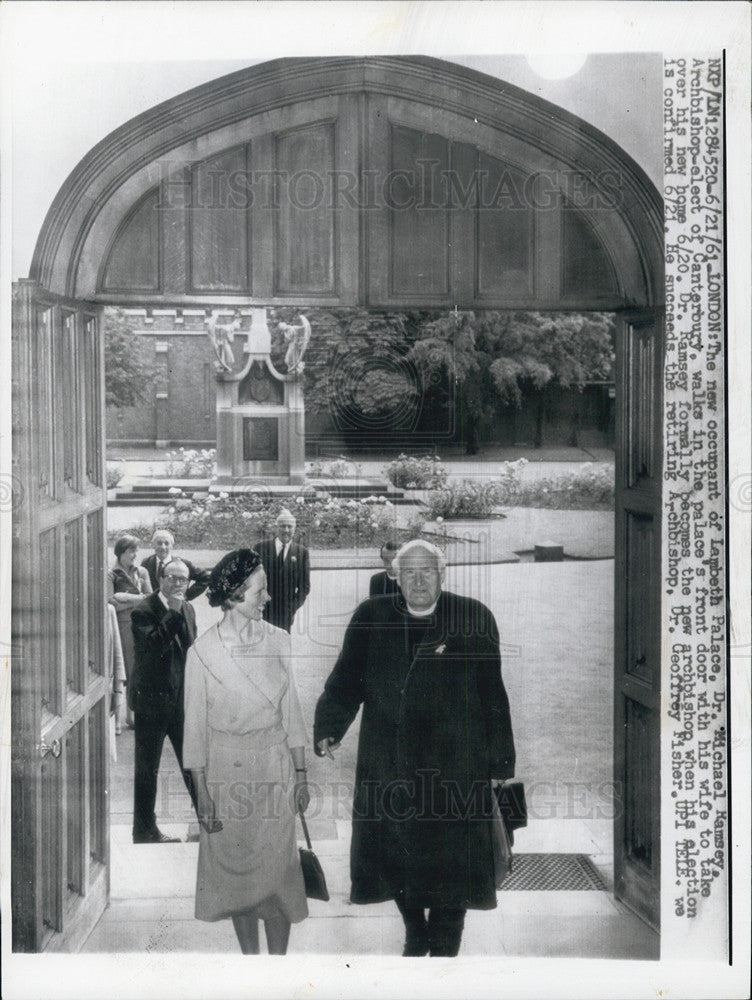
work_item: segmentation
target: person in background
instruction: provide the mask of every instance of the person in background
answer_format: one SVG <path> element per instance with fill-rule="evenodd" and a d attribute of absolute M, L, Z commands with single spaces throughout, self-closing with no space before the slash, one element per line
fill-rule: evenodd
<path fill-rule="evenodd" d="M 108 574 L 109 592 L 109 601 L 115 608 L 120 635 L 126 678 L 126 686 L 130 682 L 134 664 L 134 645 L 131 624 L 131 613 L 136 604 L 140 603 L 146 595 L 151 594 L 153 589 L 147 571 L 142 567 L 136 566 L 139 544 L 139 540 L 134 536 L 125 533 L 115 541 L 114 552 L 116 563 Z M 133 724 L 132 712 L 127 708 L 126 717 L 126 724 L 132 728 Z"/>
<path fill-rule="evenodd" d="M 369 597 L 381 596 L 399 593 L 399 585 L 392 566 L 394 557 L 400 546 L 395 540 L 388 540 L 381 546 L 380 556 L 386 569 L 373 575 L 370 580 L 369 591 Z"/>
<path fill-rule="evenodd" d="M 269 954 L 285 954 L 292 923 L 303 920 L 308 912 L 295 832 L 296 811 L 305 812 L 309 803 L 305 757 L 306 731 L 292 669 L 289 634 L 263 621 L 263 610 L 269 599 L 264 569 L 256 551 L 242 548 L 226 555 L 213 569 L 207 593 L 210 606 L 223 609 L 223 619 L 200 636 L 189 651 L 186 664 L 185 701 L 184 766 L 190 767 L 197 794 L 200 836 L 195 916 L 208 922 L 231 917 L 243 954 L 259 954 L 258 920 L 264 921 Z"/>
<path fill-rule="evenodd" d="M 358 606 L 346 631 L 342 650 L 316 707 L 314 737 L 316 754 L 330 757 L 363 705 L 356 769 L 351 850 L 351 901 L 359 905 L 394 900 L 406 926 L 404 956 L 457 956 L 467 909 L 491 909 L 497 907 L 491 834 L 492 788 L 514 775 L 515 753 L 509 706 L 501 674 L 498 630 L 492 612 L 478 601 L 442 590 L 446 564 L 440 550 L 424 540 L 406 542 L 393 560 L 402 594 L 371 598 Z"/>
<path fill-rule="evenodd" d="M 276 533 L 274 539 L 259 542 L 255 547 L 262 561 L 266 574 L 267 586 L 271 599 L 264 611 L 264 619 L 289 633 L 296 613 L 303 604 L 310 590 L 310 575 L 309 554 L 306 547 L 293 541 L 297 521 L 290 511 L 283 507 L 276 520 Z"/>
<path fill-rule="evenodd" d="M 159 587 L 159 581 L 162 566 L 177 555 L 173 552 L 175 541 L 172 533 L 169 529 L 161 528 L 154 531 L 151 541 L 154 552 L 143 560 L 141 565 L 147 570 L 151 583 L 152 591 L 157 591 Z M 190 601 L 201 595 L 206 588 L 210 571 L 198 569 L 189 560 L 181 559 L 189 569 L 190 581 L 185 599 Z"/>
<path fill-rule="evenodd" d="M 185 598 L 189 583 L 189 569 L 182 560 L 174 559 L 161 567 L 160 589 L 143 600 L 132 611 L 132 624 L 135 655 L 133 673 L 128 685 L 128 703 L 134 714 L 135 731 L 133 842 L 137 844 L 158 844 L 178 842 L 179 838 L 168 837 L 157 828 L 155 812 L 158 773 L 165 738 L 169 738 L 194 806 L 196 802 L 192 778 L 182 765 L 184 715 L 183 699 L 185 659 L 196 635 L 195 610 Z"/>

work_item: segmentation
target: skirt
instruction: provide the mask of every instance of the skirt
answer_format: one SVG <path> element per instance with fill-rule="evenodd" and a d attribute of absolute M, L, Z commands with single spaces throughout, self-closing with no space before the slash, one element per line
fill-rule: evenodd
<path fill-rule="evenodd" d="M 199 920 L 213 921 L 258 908 L 261 917 L 275 905 L 292 924 L 304 920 L 308 912 L 296 838 L 294 799 L 294 771 L 285 733 L 280 727 L 238 735 L 212 731 L 209 737 L 207 783 L 223 830 L 209 835 L 202 827 L 200 835 L 195 914 Z"/>

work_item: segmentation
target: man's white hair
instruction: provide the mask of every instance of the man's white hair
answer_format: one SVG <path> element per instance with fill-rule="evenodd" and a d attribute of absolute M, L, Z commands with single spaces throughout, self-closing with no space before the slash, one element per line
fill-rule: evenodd
<path fill-rule="evenodd" d="M 396 554 L 393 560 L 392 565 L 394 571 L 398 577 L 401 569 L 401 562 L 404 556 L 415 549 L 420 548 L 426 551 L 430 554 L 435 557 L 438 570 L 443 577 L 446 567 L 446 559 L 444 553 L 435 545 L 423 539 L 413 539 L 402 545 Z"/>
<path fill-rule="evenodd" d="M 153 531 L 151 541 L 153 542 L 159 534 L 165 534 L 169 536 L 174 545 L 175 537 L 173 533 L 170 529 L 166 528 L 158 528 Z"/>
<path fill-rule="evenodd" d="M 286 508 L 282 508 L 278 514 L 275 523 L 278 524 L 285 521 L 296 523 L 296 519 L 294 515 L 290 510 Z"/>

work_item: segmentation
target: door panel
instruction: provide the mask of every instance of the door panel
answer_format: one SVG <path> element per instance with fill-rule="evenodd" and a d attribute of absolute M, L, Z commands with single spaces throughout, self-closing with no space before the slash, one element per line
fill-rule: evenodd
<path fill-rule="evenodd" d="M 105 906 L 108 888 L 107 787 L 109 779 L 109 682 L 105 660 L 105 507 L 103 441 L 103 374 L 98 315 L 90 304 L 56 298 L 26 280 L 14 286 L 13 361 L 14 474 L 25 499 L 14 522 L 13 569 L 12 768 L 12 865 L 13 949 L 22 951 L 73 950 L 83 941 Z"/>
<path fill-rule="evenodd" d="M 615 894 L 657 929 L 660 921 L 660 659 L 661 483 L 662 425 L 655 417 L 662 412 L 663 317 L 659 310 L 620 316 L 617 338 L 616 559 L 615 614 L 615 780 L 621 807 L 615 819 L 614 838 Z"/>

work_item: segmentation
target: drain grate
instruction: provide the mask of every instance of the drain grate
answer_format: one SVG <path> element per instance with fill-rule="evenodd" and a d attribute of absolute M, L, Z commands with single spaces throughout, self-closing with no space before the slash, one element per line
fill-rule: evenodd
<path fill-rule="evenodd" d="M 576 891 L 590 890 L 603 891 L 607 888 L 602 877 L 589 857 L 582 854 L 514 854 L 512 871 L 505 881 L 502 891 Z"/>

